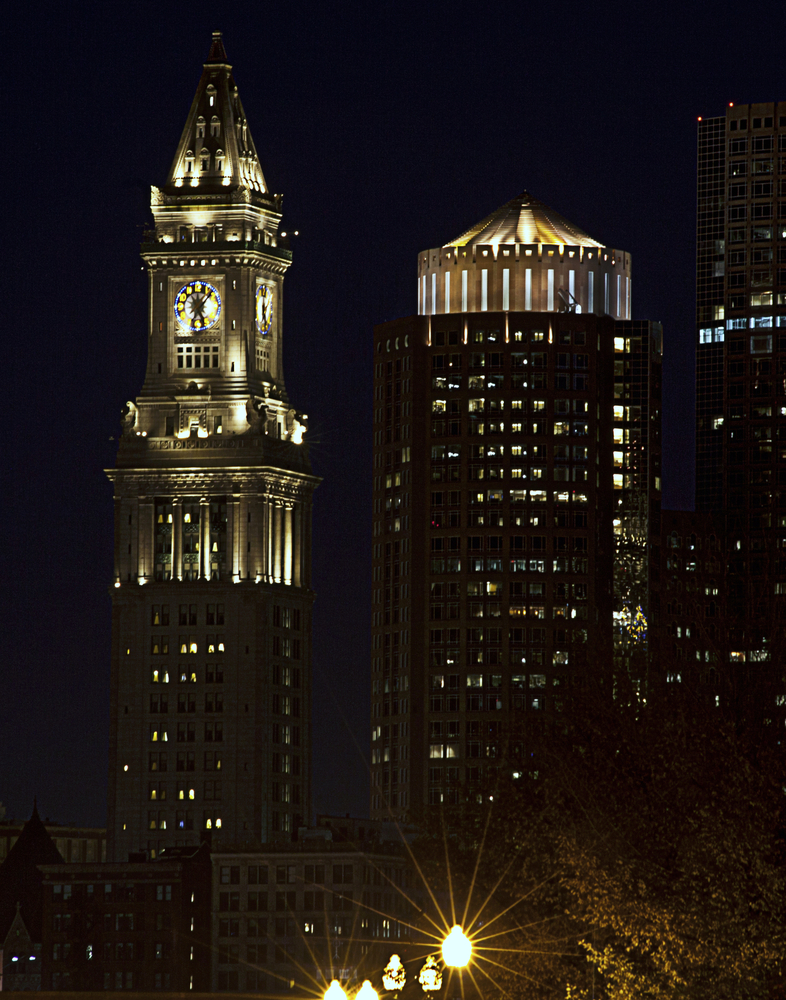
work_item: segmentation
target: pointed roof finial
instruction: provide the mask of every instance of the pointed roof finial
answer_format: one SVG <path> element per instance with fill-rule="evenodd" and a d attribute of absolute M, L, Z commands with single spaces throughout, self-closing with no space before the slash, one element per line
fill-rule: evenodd
<path fill-rule="evenodd" d="M 207 62 L 209 64 L 215 64 L 228 63 L 228 57 L 222 39 L 222 31 L 214 31 L 212 34 L 212 40 Z"/>
<path fill-rule="evenodd" d="M 221 32 L 216 31 L 197 89 L 165 186 L 165 194 L 175 194 L 175 188 L 182 188 L 181 195 L 188 194 L 198 199 L 206 191 L 211 196 L 227 188 L 231 191 L 242 189 L 262 195 L 268 194 L 265 180 L 222 40 Z"/>

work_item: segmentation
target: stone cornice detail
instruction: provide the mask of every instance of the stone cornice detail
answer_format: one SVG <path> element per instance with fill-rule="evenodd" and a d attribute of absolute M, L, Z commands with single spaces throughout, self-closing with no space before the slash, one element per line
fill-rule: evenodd
<path fill-rule="evenodd" d="M 292 473 L 268 467 L 252 469 L 240 469 L 236 468 L 215 470 L 200 468 L 191 470 L 105 469 L 108 478 L 123 491 L 115 495 L 117 499 L 128 496 L 151 500 L 156 496 L 204 494 L 266 498 L 273 501 L 310 500 L 313 491 L 321 480 L 317 477 L 305 474 Z"/>
<path fill-rule="evenodd" d="M 283 276 L 291 264 L 291 251 L 277 248 L 269 248 L 265 245 L 252 245 L 246 242 L 234 242 L 230 251 L 225 248 L 218 250 L 215 244 L 186 244 L 182 245 L 165 243 L 143 244 L 140 255 L 149 268 L 164 267 L 180 267 L 179 260 L 184 259 L 187 263 L 182 266 L 191 267 L 191 260 L 209 260 L 211 266 L 228 267 L 247 266 L 264 267 L 269 272 Z"/>

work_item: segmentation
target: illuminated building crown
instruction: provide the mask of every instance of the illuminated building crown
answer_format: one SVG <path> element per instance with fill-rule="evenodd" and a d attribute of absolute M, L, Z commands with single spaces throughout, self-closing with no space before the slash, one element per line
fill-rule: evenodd
<path fill-rule="evenodd" d="M 257 194 L 267 194 L 268 190 L 220 33 L 214 32 L 210 50 L 164 189 L 170 195 L 184 188 L 198 189 L 200 193 L 242 188 Z"/>

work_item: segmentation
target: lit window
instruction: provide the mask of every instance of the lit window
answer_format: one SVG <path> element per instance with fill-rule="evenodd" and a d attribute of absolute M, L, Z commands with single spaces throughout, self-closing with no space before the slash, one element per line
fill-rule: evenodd
<path fill-rule="evenodd" d="M 177 345 L 177 369 L 219 369 L 219 345 Z"/>

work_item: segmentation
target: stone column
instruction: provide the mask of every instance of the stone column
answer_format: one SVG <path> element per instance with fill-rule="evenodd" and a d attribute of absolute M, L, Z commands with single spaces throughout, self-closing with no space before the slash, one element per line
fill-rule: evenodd
<path fill-rule="evenodd" d="M 233 580 L 236 566 L 236 550 L 234 534 L 235 528 L 235 498 L 231 495 L 227 495 L 227 523 L 226 527 L 227 545 L 227 571 L 229 580 Z"/>
<path fill-rule="evenodd" d="M 182 560 L 182 529 L 183 521 L 182 498 L 173 498 L 172 564 L 172 579 L 182 581 L 183 577 Z"/>
<path fill-rule="evenodd" d="M 252 515 L 252 521 L 250 535 L 251 540 L 250 571 L 253 578 L 262 577 L 262 567 L 264 560 L 264 498 L 259 494 L 255 494 L 251 503 Z"/>
<path fill-rule="evenodd" d="M 267 582 L 272 583 L 274 578 L 275 546 L 275 507 L 272 499 L 269 495 L 266 502 L 267 514 L 267 535 L 266 540 L 267 562 Z"/>
<path fill-rule="evenodd" d="M 200 528 L 199 532 L 200 540 L 200 578 L 209 580 L 211 575 L 210 568 L 210 505 L 208 497 L 200 497 Z"/>
<path fill-rule="evenodd" d="M 279 500 L 275 500 L 273 510 L 273 560 L 272 573 L 274 582 L 278 583 L 282 582 L 282 508 Z"/>
<path fill-rule="evenodd" d="M 146 540 L 145 550 L 146 558 L 146 580 L 153 581 L 155 577 L 155 535 L 156 531 L 155 512 L 155 497 L 149 497 L 149 509 L 147 517 Z"/>
<path fill-rule="evenodd" d="M 260 571 L 262 581 L 268 582 L 269 574 L 269 544 L 270 524 L 269 507 L 267 495 L 263 494 L 260 498 L 259 508 L 261 521 L 260 528 Z"/>
<path fill-rule="evenodd" d="M 311 552 L 312 530 L 312 508 L 311 499 L 303 502 L 303 519 L 304 523 L 303 540 L 303 586 L 311 587 Z"/>
<path fill-rule="evenodd" d="M 125 508 L 124 502 L 120 497 L 114 496 L 114 536 L 115 540 L 114 553 L 114 582 L 123 582 L 123 559 L 121 555 L 121 551 L 127 551 L 127 542 L 123 546 L 122 541 L 126 533 L 122 530 L 124 525 L 127 525 L 128 518 Z"/>
<path fill-rule="evenodd" d="M 293 504 L 288 502 L 284 508 L 283 513 L 283 582 L 291 587 L 293 578 Z"/>
<path fill-rule="evenodd" d="M 248 576 L 248 515 L 249 503 L 247 495 L 241 495 L 239 501 L 238 510 L 239 518 L 237 542 L 238 542 L 238 568 L 239 578 L 244 581 Z"/>
<path fill-rule="evenodd" d="M 143 496 L 139 497 L 137 527 L 137 539 L 136 566 L 137 579 L 144 578 L 147 582 L 152 578 L 151 551 L 153 542 L 155 506 L 152 497 Z"/>
<path fill-rule="evenodd" d="M 293 542 L 294 546 L 293 559 L 293 575 L 292 582 L 294 586 L 298 587 L 302 586 L 302 510 L 302 505 L 299 501 L 294 504 L 293 517 Z"/>

